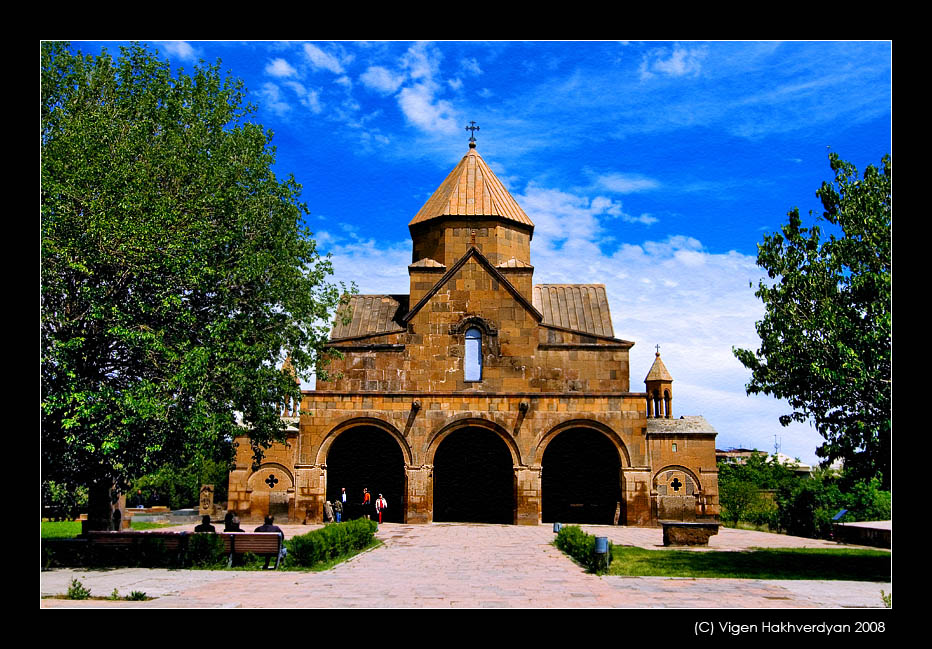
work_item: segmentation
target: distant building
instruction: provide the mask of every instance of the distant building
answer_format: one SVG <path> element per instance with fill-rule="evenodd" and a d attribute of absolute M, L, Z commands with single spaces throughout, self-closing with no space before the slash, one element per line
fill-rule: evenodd
<path fill-rule="evenodd" d="M 775 458 L 778 463 L 792 469 L 798 475 L 806 477 L 810 476 L 817 468 L 782 453 L 770 454 L 756 449 L 736 448 L 725 450 L 716 449 L 716 460 L 721 461 L 744 464 L 752 454 L 764 454 L 771 462 Z M 829 470 L 840 471 L 843 465 L 842 461 L 838 460 L 829 466 Z"/>

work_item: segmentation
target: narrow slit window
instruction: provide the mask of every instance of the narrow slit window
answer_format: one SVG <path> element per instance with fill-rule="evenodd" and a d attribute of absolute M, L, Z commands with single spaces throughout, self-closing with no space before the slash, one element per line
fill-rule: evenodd
<path fill-rule="evenodd" d="M 481 333 L 478 328 L 470 327 L 465 334 L 464 371 L 464 381 L 481 381 L 482 377 L 482 346 Z"/>

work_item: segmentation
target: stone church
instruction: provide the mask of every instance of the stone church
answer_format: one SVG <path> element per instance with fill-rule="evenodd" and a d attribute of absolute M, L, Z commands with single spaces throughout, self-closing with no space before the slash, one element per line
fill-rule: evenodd
<path fill-rule="evenodd" d="M 635 343 L 616 337 L 603 284 L 534 284 L 531 248 L 535 225 L 479 154 L 473 137 L 467 153 L 408 224 L 413 244 L 408 295 L 353 295 L 337 312 L 329 345 L 342 354 L 330 366 L 330 379 L 303 393 L 300 409 L 285 407 L 289 442 L 270 449 L 255 472 L 248 443 L 241 443 L 229 483 L 229 508 L 252 520 L 271 512 L 279 520 L 321 522 L 324 502 L 337 500 L 345 488 L 350 503 L 360 503 L 364 489 L 387 500 L 386 521 L 413 523 L 468 521 L 509 524 L 588 523 L 652 526 L 662 519 L 690 520 L 715 518 L 719 512 L 714 430 L 702 416 L 673 417 L 673 379 L 658 354 L 641 388 L 631 389 L 628 352 Z M 657 323 L 657 338 L 663 338 L 663 323 Z"/>

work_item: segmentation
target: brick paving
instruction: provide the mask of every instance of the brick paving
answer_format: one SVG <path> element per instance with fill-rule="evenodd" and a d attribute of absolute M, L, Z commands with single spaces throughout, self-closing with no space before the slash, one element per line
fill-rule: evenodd
<path fill-rule="evenodd" d="M 229 608 L 684 608 L 732 609 L 747 608 L 882 608 L 881 590 L 891 593 L 891 583 L 836 581 L 810 581 L 590 576 L 550 544 L 554 538 L 551 525 L 519 526 L 443 523 L 411 525 L 385 523 L 377 534 L 385 544 L 322 573 L 179 570 L 126 568 L 103 570 L 57 569 L 40 573 L 40 596 L 65 593 L 72 578 L 77 578 L 95 595 L 107 596 L 116 588 L 122 596 L 136 589 L 156 598 L 147 602 L 75 601 L 41 598 L 40 607 Z M 711 539 L 709 549 L 739 550 L 757 547 L 839 547 L 833 542 L 723 528 Z M 586 532 L 608 537 L 613 543 L 655 549 L 663 547 L 661 529 L 583 525 Z M 281 525 L 287 538 L 321 526 Z"/>

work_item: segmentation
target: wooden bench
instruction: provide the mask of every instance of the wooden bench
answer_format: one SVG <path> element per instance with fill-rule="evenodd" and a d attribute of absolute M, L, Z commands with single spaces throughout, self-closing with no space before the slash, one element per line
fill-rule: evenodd
<path fill-rule="evenodd" d="M 282 535 L 276 532 L 222 532 L 221 535 L 224 540 L 225 549 L 229 554 L 228 566 L 231 566 L 235 555 L 243 555 L 247 553 L 267 557 L 266 566 L 268 569 L 269 559 L 275 557 L 275 565 L 271 569 L 277 569 L 280 562 L 283 539 Z"/>
<path fill-rule="evenodd" d="M 159 545 L 167 553 L 181 554 L 187 547 L 187 534 L 174 532 L 108 531 L 89 531 L 83 535 L 91 547 L 111 549 L 121 552 L 128 552 L 140 550 L 143 544 Z"/>
<path fill-rule="evenodd" d="M 159 540 L 163 543 L 166 550 L 176 551 L 186 547 L 185 535 L 177 532 L 150 532 L 128 531 L 89 531 L 85 535 L 91 545 L 117 548 L 130 547 L 145 541 Z"/>
<path fill-rule="evenodd" d="M 84 535 L 91 546 L 114 549 L 118 551 L 134 551 L 140 544 L 159 542 L 166 552 L 180 553 L 186 550 L 189 539 L 195 534 L 184 532 L 148 532 L 132 531 L 128 532 L 108 531 L 92 531 Z M 249 553 L 269 559 L 275 557 L 275 565 L 270 569 L 278 569 L 283 543 L 283 536 L 276 532 L 222 532 L 218 535 L 223 539 L 225 552 L 229 555 L 228 566 L 232 565 L 234 556 Z"/>
<path fill-rule="evenodd" d="M 691 521 L 660 521 L 663 531 L 663 546 L 672 546 L 708 545 L 709 538 L 718 533 L 720 524 L 715 522 Z"/>

